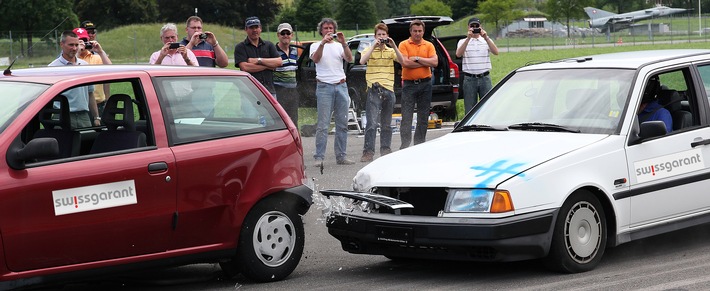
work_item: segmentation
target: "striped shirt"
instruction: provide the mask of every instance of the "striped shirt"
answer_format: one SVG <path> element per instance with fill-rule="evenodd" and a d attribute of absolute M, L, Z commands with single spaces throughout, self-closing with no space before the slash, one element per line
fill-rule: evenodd
<path fill-rule="evenodd" d="M 462 61 L 462 71 L 471 74 L 481 74 L 491 70 L 492 68 L 490 57 L 490 49 L 488 44 L 482 36 L 477 38 L 471 38 L 464 53 Z M 462 46 L 466 39 L 465 38 L 458 41 L 457 48 Z"/>
<path fill-rule="evenodd" d="M 294 46 L 290 46 L 288 54 L 280 49 L 281 48 L 277 45 L 277 50 L 282 60 L 282 65 L 276 68 L 273 75 L 274 81 L 274 85 L 279 87 L 290 88 L 296 88 L 297 84 L 296 77 L 296 71 L 298 67 L 297 63 L 298 57 L 298 49 Z"/>
<path fill-rule="evenodd" d="M 371 87 L 373 83 L 377 82 L 388 90 L 393 91 L 394 79 L 394 65 L 393 63 L 396 59 L 396 54 L 393 48 L 387 47 L 383 49 L 375 48 L 367 62 L 366 79 L 368 87 Z"/>

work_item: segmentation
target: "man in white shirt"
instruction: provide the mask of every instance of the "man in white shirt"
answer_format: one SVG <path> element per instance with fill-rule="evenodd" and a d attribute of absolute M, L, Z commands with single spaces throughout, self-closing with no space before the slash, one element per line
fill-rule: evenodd
<path fill-rule="evenodd" d="M 480 19 L 473 17 L 469 20 L 467 37 L 459 41 L 457 47 L 456 56 L 460 58 L 463 57 L 462 64 L 462 72 L 464 76 L 463 88 L 465 111 L 467 113 L 476 105 L 492 88 L 492 84 L 490 76 L 491 65 L 490 54 L 498 55 L 498 49 L 493 40 L 489 38 L 486 31 L 482 29 Z"/>

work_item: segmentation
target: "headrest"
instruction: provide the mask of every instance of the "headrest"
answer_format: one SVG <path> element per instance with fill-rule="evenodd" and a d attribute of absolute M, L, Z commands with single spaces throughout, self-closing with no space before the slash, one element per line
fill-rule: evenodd
<path fill-rule="evenodd" d="M 69 105 L 68 100 L 64 95 L 57 95 L 42 109 L 39 115 L 39 120 L 45 129 L 53 129 L 57 127 L 66 130 L 71 130 L 70 109 Z"/>
<path fill-rule="evenodd" d="M 102 118 L 102 122 L 106 125 L 108 129 L 113 130 L 119 129 L 120 126 L 127 131 L 135 131 L 134 114 L 134 110 L 132 100 L 130 96 L 125 94 L 114 94 L 107 99 Z"/>
<path fill-rule="evenodd" d="M 661 87 L 659 79 L 653 78 L 648 81 L 642 97 L 642 102 L 649 102 L 657 98 L 658 93 Z"/>
<path fill-rule="evenodd" d="M 679 94 L 676 90 L 668 89 L 661 89 L 658 95 L 658 100 L 660 105 L 661 105 L 670 111 L 674 111 L 681 110 L 681 103 L 682 99 Z"/>

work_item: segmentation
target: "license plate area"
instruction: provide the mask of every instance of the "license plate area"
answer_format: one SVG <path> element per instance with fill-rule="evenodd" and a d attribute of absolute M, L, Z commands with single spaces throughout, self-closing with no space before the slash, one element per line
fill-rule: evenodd
<path fill-rule="evenodd" d="M 408 244 L 412 242 L 413 234 L 413 229 L 408 227 L 400 227 L 380 226 L 376 226 L 376 237 L 377 241 L 381 242 L 397 244 Z"/>

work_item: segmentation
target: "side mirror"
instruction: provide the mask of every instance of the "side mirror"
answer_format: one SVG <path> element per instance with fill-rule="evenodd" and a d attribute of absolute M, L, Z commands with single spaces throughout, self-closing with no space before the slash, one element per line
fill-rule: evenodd
<path fill-rule="evenodd" d="M 22 170 L 26 168 L 26 162 L 30 161 L 34 161 L 38 159 L 46 159 L 59 156 L 59 148 L 57 140 L 54 138 L 38 138 L 30 140 L 24 147 L 22 141 L 17 137 L 8 150 L 6 157 L 8 165 L 15 170 Z"/>
<path fill-rule="evenodd" d="M 655 137 L 662 136 L 667 134 L 666 126 L 663 121 L 649 121 L 641 123 L 639 132 L 639 136 L 642 140 Z"/>

